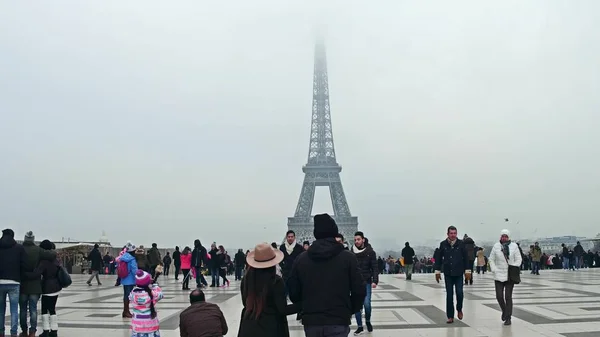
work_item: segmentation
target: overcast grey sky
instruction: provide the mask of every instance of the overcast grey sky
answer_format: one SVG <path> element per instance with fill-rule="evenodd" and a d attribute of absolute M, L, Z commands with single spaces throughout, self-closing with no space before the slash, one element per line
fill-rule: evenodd
<path fill-rule="evenodd" d="M 442 238 L 449 223 L 476 238 L 496 239 L 507 216 L 513 223 L 511 230 L 521 237 L 575 234 L 589 237 L 599 232 L 600 176 L 600 114 L 600 3 L 596 1 L 506 1 L 484 2 L 438 1 L 334 1 L 330 2 L 254 1 L 181 1 L 169 3 L 154 1 L 56 1 L 50 2 L 0 1 L 0 227 L 13 227 L 20 238 L 26 230 L 34 230 L 38 238 L 96 240 L 104 229 L 112 243 L 192 244 L 194 238 L 237 247 L 281 239 L 299 196 L 308 149 L 312 87 L 313 49 L 316 28 L 320 26 L 327 43 L 332 115 L 338 161 L 343 166 L 342 179 L 350 208 L 371 241 L 394 238 L 415 241 Z M 318 190 L 314 212 L 331 211 L 327 190 Z"/>

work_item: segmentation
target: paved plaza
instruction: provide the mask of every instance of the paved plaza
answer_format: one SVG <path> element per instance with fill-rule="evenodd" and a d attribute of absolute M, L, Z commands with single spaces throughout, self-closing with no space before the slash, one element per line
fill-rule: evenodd
<path fill-rule="evenodd" d="M 381 285 L 373 292 L 373 324 L 376 330 L 370 335 L 375 337 L 394 336 L 435 336 L 470 337 L 479 336 L 560 337 L 583 337 L 600 336 L 600 268 L 575 272 L 557 271 L 542 271 L 542 276 L 533 276 L 527 272 L 522 276 L 523 282 L 514 289 L 515 308 L 512 327 L 504 327 L 500 319 L 500 312 L 496 302 L 491 275 L 475 275 L 475 284 L 465 288 L 464 320 L 448 326 L 445 322 L 445 292 L 442 285 L 435 283 L 433 274 L 416 274 L 412 281 L 406 282 L 403 275 L 381 275 Z M 59 335 L 65 337 L 86 336 L 121 337 L 128 336 L 129 321 L 121 318 L 122 300 L 122 287 L 113 287 L 115 277 L 102 277 L 103 286 L 87 287 L 84 275 L 73 275 L 74 284 L 60 294 L 57 308 L 60 328 Z M 188 305 L 188 292 L 181 291 L 181 285 L 170 278 L 161 282 L 166 298 L 158 304 L 162 336 L 171 337 L 178 336 L 179 313 Z M 241 301 L 239 293 L 239 282 L 232 282 L 231 287 L 224 289 L 209 288 L 206 292 L 208 301 L 219 304 L 226 317 L 230 328 L 229 336 L 236 336 L 241 310 Z M 289 316 L 291 336 L 304 336 L 301 325 L 295 321 L 295 316 Z"/>

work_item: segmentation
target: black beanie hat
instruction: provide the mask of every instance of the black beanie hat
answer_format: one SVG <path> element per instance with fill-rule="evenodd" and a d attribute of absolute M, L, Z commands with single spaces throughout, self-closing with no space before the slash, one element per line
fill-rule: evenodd
<path fill-rule="evenodd" d="M 322 214 L 314 215 L 314 235 L 316 239 L 320 239 L 333 238 L 337 236 L 339 232 L 338 231 L 338 227 L 335 222 L 333 218 L 326 213 Z"/>

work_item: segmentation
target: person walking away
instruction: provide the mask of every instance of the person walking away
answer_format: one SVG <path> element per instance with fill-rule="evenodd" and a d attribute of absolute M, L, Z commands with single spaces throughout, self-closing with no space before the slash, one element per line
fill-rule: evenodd
<path fill-rule="evenodd" d="M 411 280 L 412 278 L 413 263 L 415 255 L 414 249 L 410 246 L 409 242 L 406 242 L 404 247 L 401 252 L 401 254 L 403 258 L 406 271 L 406 280 Z"/>
<path fill-rule="evenodd" d="M 99 245 L 95 244 L 93 248 L 87 256 L 86 260 L 90 261 L 90 267 L 91 275 L 87 282 L 88 286 L 92 286 L 91 282 L 95 276 L 97 283 L 98 287 L 102 285 L 99 279 L 99 274 L 103 267 L 103 259 L 101 254 L 99 250 Z"/>
<path fill-rule="evenodd" d="M 230 284 L 229 279 L 228 281 L 226 273 L 228 262 L 229 264 L 228 257 L 228 256 L 223 246 L 221 244 L 218 248 L 217 257 L 218 260 L 217 263 L 219 267 L 218 272 L 218 276 L 223 278 L 223 286 L 221 287 L 228 287 Z"/>
<path fill-rule="evenodd" d="M 158 285 L 152 283 L 152 276 L 148 273 L 142 270 L 137 270 L 135 277 L 135 286 L 129 295 L 129 299 L 133 306 L 133 316 L 131 320 L 131 335 L 137 337 L 160 337 L 159 321 L 155 307 L 158 301 L 163 300 L 163 293 L 161 289 Z"/>
<path fill-rule="evenodd" d="M 157 247 L 157 243 L 152 243 L 152 248 L 148 251 L 147 256 L 150 271 L 149 271 L 151 275 L 154 279 L 157 279 L 156 274 L 157 267 L 162 264 L 162 258 L 160 252 Z"/>
<path fill-rule="evenodd" d="M 515 283 L 509 278 L 509 266 L 520 268 L 522 261 L 522 257 L 516 243 L 511 242 L 510 237 L 510 232 L 504 228 L 501 232 L 500 242 L 495 243 L 489 256 L 488 260 L 491 268 L 491 272 L 494 274 L 496 298 L 502 311 L 502 319 L 505 325 L 511 325 L 511 319 L 513 307 L 512 295 Z"/>
<path fill-rule="evenodd" d="M 435 258 L 435 277 L 438 284 L 441 278 L 441 274 L 443 271 L 446 291 L 446 305 L 447 323 L 450 324 L 454 322 L 454 315 L 455 311 L 454 302 L 454 292 L 456 292 L 456 310 L 458 313 L 458 319 L 462 321 L 463 315 L 463 300 L 464 296 L 463 289 L 463 274 L 467 280 L 471 278 L 472 267 L 468 266 L 469 261 L 463 241 L 457 238 L 457 229 L 453 226 L 449 226 L 447 232 L 447 239 L 441 242 Z"/>
<path fill-rule="evenodd" d="M 180 256 L 181 254 L 177 245 L 175 248 L 175 250 L 173 253 L 173 262 L 175 269 L 175 280 L 177 280 L 181 270 L 181 261 Z"/>
<path fill-rule="evenodd" d="M 376 288 L 379 280 L 378 279 L 377 255 L 365 238 L 363 232 L 359 231 L 355 233 L 354 240 L 354 244 L 350 250 L 355 254 L 360 272 L 364 282 L 366 283 L 366 295 L 363 304 L 365 312 L 365 319 L 368 332 L 373 332 L 373 327 L 371 323 L 371 314 L 372 310 L 371 305 L 371 297 L 372 289 Z M 355 336 L 363 333 L 364 331 L 362 323 L 362 312 L 360 310 L 355 313 L 355 317 L 358 327 L 354 334 Z"/>
<path fill-rule="evenodd" d="M 172 259 L 169 252 L 166 252 L 166 254 L 164 258 L 163 259 L 164 273 L 165 277 L 168 277 L 170 269 L 171 263 L 172 263 Z"/>
<path fill-rule="evenodd" d="M 189 290 L 189 283 L 191 276 L 190 272 L 191 268 L 191 261 L 192 255 L 190 251 L 190 248 L 186 246 L 182 252 L 180 256 L 182 272 L 184 277 L 182 285 L 182 290 Z"/>
<path fill-rule="evenodd" d="M 108 250 L 103 257 L 103 266 L 104 274 L 108 275 L 112 274 L 112 270 L 111 265 L 112 267 L 112 258 L 109 253 Z"/>
<path fill-rule="evenodd" d="M 33 279 L 41 279 L 42 292 L 41 305 L 43 332 L 40 337 L 58 337 L 58 317 L 56 311 L 56 306 L 59 295 L 62 289 L 62 286 L 58 277 L 60 265 L 55 254 L 46 254 L 44 258 L 40 258 L 40 262 L 37 268 L 32 273 L 26 273 L 27 277 Z M 46 251 L 55 251 L 55 244 L 48 240 L 45 240 L 40 243 L 40 248 Z"/>
<path fill-rule="evenodd" d="M 275 274 L 275 267 L 285 258 L 280 250 L 274 249 L 269 245 L 265 243 L 256 245 L 255 249 L 247 257 L 249 267 L 241 284 L 241 294 L 243 307 L 238 337 L 289 337 L 288 321 L 286 316 L 297 312 L 296 306 L 287 304 L 283 279 Z"/>
<path fill-rule="evenodd" d="M 217 260 L 217 254 L 219 250 L 218 249 L 215 242 L 214 241 L 211 245 L 211 249 L 209 252 L 210 257 L 209 266 L 212 282 L 210 286 L 211 287 L 219 287 L 220 285 L 219 271 L 220 267 L 219 263 Z"/>
<path fill-rule="evenodd" d="M 42 284 L 40 276 L 30 279 L 21 279 L 19 300 L 20 316 L 20 324 L 22 332 L 20 337 L 36 337 L 38 318 L 37 303 L 39 302 L 42 292 Z M 23 273 L 33 273 L 40 263 L 41 259 L 48 260 L 52 260 L 56 259 L 56 253 L 51 250 L 45 250 L 35 245 L 35 237 L 32 231 L 28 231 L 25 235 L 23 243 L 26 258 Z M 28 312 L 30 320 L 28 330 L 27 317 Z"/>
<path fill-rule="evenodd" d="M 206 279 L 205 279 L 201 269 L 203 263 L 206 264 L 205 262 L 207 257 L 207 253 L 206 249 L 202 245 L 200 240 L 196 239 L 194 242 L 194 249 L 192 253 L 191 260 L 191 266 L 194 270 L 196 275 L 196 284 L 197 288 L 208 285 Z"/>
<path fill-rule="evenodd" d="M 542 257 L 542 251 L 540 247 L 538 242 L 535 242 L 535 243 L 530 252 L 532 264 L 532 274 L 539 275 L 540 265 Z"/>
<path fill-rule="evenodd" d="M 245 255 L 242 249 L 239 249 L 235 256 L 234 255 L 235 275 L 235 280 L 237 281 L 242 279 L 242 273 L 244 269 L 246 256 Z"/>
<path fill-rule="evenodd" d="M 483 273 L 484 275 L 487 268 L 486 258 L 485 256 L 484 249 L 481 247 L 480 247 L 477 252 L 476 257 L 477 255 L 477 274 Z"/>
<path fill-rule="evenodd" d="M 327 214 L 314 215 L 314 234 L 315 240 L 307 251 L 301 254 L 296 260 L 289 278 L 289 296 L 292 302 L 301 305 L 302 321 L 306 337 L 328 336 L 333 337 L 346 337 L 350 333 L 351 315 L 359 311 L 363 305 L 366 294 L 366 286 L 359 269 L 356 256 L 342 245 L 335 241 L 335 237 L 339 232 L 337 225 L 334 220 Z"/>
<path fill-rule="evenodd" d="M 180 321 L 179 328 L 181 337 L 222 337 L 228 333 L 228 328 L 226 320 L 218 305 L 212 303 L 206 302 L 205 295 L 201 289 L 195 289 L 190 294 L 190 306 L 180 313 Z"/>
<path fill-rule="evenodd" d="M 147 272 L 149 271 L 149 267 L 148 258 L 145 250 L 143 245 L 141 245 L 137 248 L 135 252 L 135 256 L 138 268 Z"/>
<path fill-rule="evenodd" d="M 585 253 L 586 252 L 578 240 L 573 250 L 574 254 L 574 258 L 575 262 L 574 263 L 577 270 L 584 267 L 583 262 L 583 257 Z"/>
<path fill-rule="evenodd" d="M 280 263 L 282 276 L 285 284 L 286 285 L 285 290 L 286 297 L 288 296 L 289 290 L 287 286 L 287 280 L 291 272 L 292 267 L 297 257 L 304 251 L 301 245 L 296 242 L 296 233 L 292 230 L 288 230 L 286 233 L 286 237 L 285 242 L 278 249 L 283 253 L 284 257 L 283 261 Z"/>
<path fill-rule="evenodd" d="M 476 256 L 475 253 L 476 246 L 474 240 L 466 234 L 465 233 L 463 240 L 465 248 L 467 252 L 467 256 L 468 260 L 467 263 L 467 267 L 468 269 L 472 269 L 474 265 Z M 467 280 L 466 278 L 465 281 L 465 285 L 472 285 L 473 283 L 473 279 L 472 277 Z"/>
<path fill-rule="evenodd" d="M 131 318 L 132 316 L 130 310 L 130 303 L 129 296 L 135 285 L 135 276 L 138 270 L 137 261 L 134 255 L 137 248 L 130 242 L 128 242 L 125 249 L 120 256 L 116 258 L 118 265 L 118 277 L 120 278 L 124 293 L 123 302 L 123 309 L 122 318 Z"/>
<path fill-rule="evenodd" d="M 3 229 L 0 241 L 0 310 L 3 314 L 3 319 L 0 323 L 0 336 L 4 336 L 5 330 L 6 308 L 7 296 L 10 310 L 10 332 L 11 336 L 17 336 L 18 330 L 18 318 L 19 296 L 21 277 L 26 267 L 27 259 L 26 252 L 23 246 L 17 243 L 14 238 L 14 231 L 11 229 Z"/>

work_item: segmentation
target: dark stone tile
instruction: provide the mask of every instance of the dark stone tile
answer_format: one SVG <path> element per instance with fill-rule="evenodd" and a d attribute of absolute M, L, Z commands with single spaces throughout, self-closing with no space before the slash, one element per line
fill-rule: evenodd
<path fill-rule="evenodd" d="M 567 337 L 596 337 L 600 336 L 600 331 L 592 331 L 590 332 L 583 332 L 567 333 L 563 333 L 560 335 Z"/>
<path fill-rule="evenodd" d="M 99 313 L 93 313 L 95 314 L 90 314 L 85 317 L 109 318 L 119 316 L 119 314 L 100 313 Z"/>

